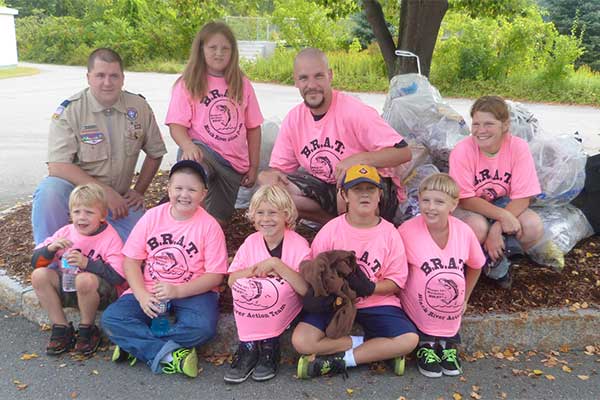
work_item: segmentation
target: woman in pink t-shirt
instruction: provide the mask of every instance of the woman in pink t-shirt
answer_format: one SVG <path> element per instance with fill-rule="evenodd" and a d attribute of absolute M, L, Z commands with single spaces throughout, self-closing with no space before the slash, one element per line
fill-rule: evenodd
<path fill-rule="evenodd" d="M 455 344 L 460 342 L 459 332 L 462 315 L 485 262 L 485 257 L 475 235 L 470 227 L 450 214 L 458 204 L 459 188 L 448 174 L 435 174 L 426 178 L 419 187 L 419 206 L 421 214 L 402 224 L 398 229 L 403 241 L 406 252 L 409 271 L 408 277 L 404 290 L 400 292 L 403 309 L 419 330 L 419 345 L 416 352 L 418 370 L 427 377 L 440 377 L 444 375 L 459 375 L 462 371 Z"/>
<path fill-rule="evenodd" d="M 205 202 L 205 209 L 218 220 L 222 226 L 230 219 L 233 212 L 239 186 L 252 187 L 256 180 L 259 166 L 262 116 L 252 85 L 240 70 L 237 42 L 232 31 L 226 24 L 219 22 L 210 22 L 202 27 L 193 41 L 189 60 L 182 75 L 175 83 L 165 122 L 169 127 L 171 136 L 179 147 L 178 160 L 193 160 L 202 164 L 208 172 L 209 189 Z"/>
<path fill-rule="evenodd" d="M 293 230 L 298 214 L 292 199 L 287 191 L 278 185 L 262 186 L 253 196 L 250 203 L 248 214 L 257 231 L 246 239 L 237 252 L 229 268 L 230 275 L 228 282 L 232 289 L 234 311 L 240 343 L 232 361 L 231 368 L 227 370 L 224 379 L 226 383 L 241 383 L 251 375 L 255 381 L 267 381 L 277 374 L 280 357 L 279 337 L 302 310 L 301 298 L 306 292 L 308 286 L 298 271 L 300 262 L 309 257 L 310 249 L 307 241 Z"/>
<path fill-rule="evenodd" d="M 478 99 L 471 108 L 472 125 L 471 136 L 460 141 L 450 155 L 450 174 L 460 186 L 460 207 L 455 214 L 472 228 L 489 257 L 483 272 L 489 277 L 496 280 L 501 287 L 510 287 L 511 279 L 507 255 L 515 251 L 524 252 L 539 241 L 543 233 L 543 226 L 540 218 L 535 212 L 528 208 L 532 199 L 541 192 L 533 160 L 527 144 L 523 139 L 511 135 L 509 131 L 509 110 L 504 100 L 497 96 L 485 96 Z"/>

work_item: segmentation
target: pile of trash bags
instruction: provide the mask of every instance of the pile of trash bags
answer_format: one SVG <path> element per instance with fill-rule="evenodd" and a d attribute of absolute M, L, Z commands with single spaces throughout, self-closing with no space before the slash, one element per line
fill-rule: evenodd
<path fill-rule="evenodd" d="M 544 134 L 536 117 L 523 104 L 507 101 L 510 113 L 511 133 L 527 141 L 533 157 L 542 192 L 533 202 L 532 207 L 540 216 L 544 224 L 544 234 L 542 240 L 527 253 L 536 263 L 560 270 L 564 267 L 564 256 L 581 240 L 590 236 L 594 233 L 584 214 L 577 208 L 569 204 L 582 190 L 585 184 L 585 168 L 587 157 L 578 138 L 573 135 L 548 136 Z M 469 130 L 462 116 L 443 100 L 438 90 L 430 84 L 426 77 L 416 74 L 407 74 L 394 77 L 390 83 L 390 89 L 384 105 L 383 117 L 409 144 L 413 157 L 412 161 L 394 169 L 406 189 L 407 200 L 399 206 L 394 223 L 399 224 L 418 214 L 418 188 L 423 179 L 435 172 L 448 172 L 448 159 L 450 152 L 458 142 L 469 135 Z"/>

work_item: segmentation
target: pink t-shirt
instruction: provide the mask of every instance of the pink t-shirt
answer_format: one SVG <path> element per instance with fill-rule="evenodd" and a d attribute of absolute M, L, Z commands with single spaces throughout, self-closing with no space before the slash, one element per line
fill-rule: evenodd
<path fill-rule="evenodd" d="M 519 199 L 537 195 L 541 192 L 533 159 L 526 141 L 507 133 L 497 154 L 493 157 L 488 157 L 480 150 L 472 135 L 460 141 L 452 151 L 449 159 L 450 169 L 449 173 L 460 186 L 460 198 L 481 197 L 490 203 L 499 198 L 507 196 L 511 199 Z"/>
<path fill-rule="evenodd" d="M 302 167 L 312 175 L 327 183 L 336 183 L 334 172 L 338 162 L 348 157 L 361 152 L 370 152 L 392 147 L 404 139 L 380 117 L 376 110 L 368 106 L 351 96 L 334 90 L 330 108 L 322 119 L 315 121 L 308 107 L 303 102 L 290 111 L 283 121 L 271 155 L 269 166 L 288 174 Z M 397 187 L 401 188 L 400 182 L 396 179 L 391 168 L 384 168 L 379 170 L 383 176 L 392 177 Z M 399 190 L 401 197 L 405 191 Z"/>
<path fill-rule="evenodd" d="M 278 277 L 268 278 L 243 278 L 236 280 L 232 288 L 233 305 L 235 318 L 239 337 L 241 341 L 250 341 L 266 339 L 279 336 L 289 325 L 302 309 L 301 298 L 287 281 Z M 247 238 L 238 250 L 229 268 L 230 273 L 253 266 L 259 262 L 271 257 L 266 247 L 263 237 L 260 232 L 255 232 Z M 286 230 L 284 235 L 281 260 L 294 271 L 299 271 L 299 263 L 310 256 L 310 248 L 308 242 L 301 236 L 294 231 Z"/>
<path fill-rule="evenodd" d="M 193 100 L 185 86 L 182 78 L 174 85 L 165 124 L 177 124 L 188 128 L 188 134 L 193 139 L 201 141 L 228 161 L 236 171 L 242 174 L 249 170 L 249 158 L 247 136 L 247 129 L 256 128 L 262 124 L 263 119 L 255 93 L 249 80 L 244 76 L 243 81 L 243 100 L 241 106 L 227 96 L 227 84 L 224 78 L 208 75 L 208 95 L 200 100 Z"/>
<path fill-rule="evenodd" d="M 313 258 L 324 251 L 335 250 L 354 251 L 359 266 L 372 281 L 377 282 L 388 279 L 396 283 L 398 287 L 403 288 L 407 278 L 408 272 L 404 247 L 398 232 L 392 224 L 382 219 L 377 226 L 365 229 L 353 227 L 346 220 L 346 215 L 342 214 L 328 222 L 317 234 L 312 243 L 311 250 Z M 359 299 L 356 305 L 358 309 L 363 308 L 388 305 L 402 307 L 399 299 L 395 294 L 383 295 L 374 295 Z"/>
<path fill-rule="evenodd" d="M 432 238 L 423 218 L 419 215 L 402 224 L 398 229 L 403 241 L 408 261 L 409 274 L 404 290 L 399 293 L 404 310 L 419 330 L 429 335 L 440 337 L 452 337 L 459 331 L 465 295 L 465 265 L 475 269 L 481 268 L 485 262 L 485 256 L 475 235 L 470 227 L 455 217 L 449 216 L 449 237 L 445 248 L 441 249 Z"/>
<path fill-rule="evenodd" d="M 110 265 L 118 274 L 125 278 L 122 266 L 123 262 L 123 256 L 121 252 L 123 247 L 123 243 L 120 237 L 114 228 L 109 223 L 103 231 L 96 235 L 90 236 L 86 236 L 79 233 L 72 224 L 64 226 L 42 242 L 35 248 L 40 248 L 46 246 L 60 238 L 66 238 L 74 244 L 67 250 L 58 250 L 52 262 L 57 262 L 61 258 L 65 251 L 78 250 L 85 256 L 94 261 L 101 260 L 105 263 Z M 122 293 L 127 287 L 127 283 L 117 286 L 117 292 Z"/>
<path fill-rule="evenodd" d="M 138 260 L 145 260 L 145 266 L 143 271 L 144 283 L 147 290 L 151 290 L 155 282 L 161 281 L 173 284 L 182 284 L 193 280 L 207 273 L 225 274 L 227 270 L 227 254 L 224 234 L 217 221 L 200 206 L 192 218 L 182 221 L 175 220 L 170 213 L 171 204 L 167 203 L 148 210 L 136 224 L 123 248 L 123 254 L 130 258 Z"/>

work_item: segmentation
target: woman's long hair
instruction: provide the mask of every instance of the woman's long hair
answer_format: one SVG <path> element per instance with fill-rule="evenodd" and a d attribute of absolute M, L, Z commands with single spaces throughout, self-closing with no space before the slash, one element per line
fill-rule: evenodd
<path fill-rule="evenodd" d="M 243 97 L 243 74 L 239 66 L 239 55 L 237 42 L 233 33 L 229 26 L 221 22 L 209 22 L 203 26 L 196 36 L 192 44 L 188 62 L 180 79 L 183 79 L 186 87 L 192 98 L 196 100 L 200 100 L 207 95 L 208 87 L 207 78 L 208 70 L 203 49 L 204 43 L 217 33 L 222 34 L 229 41 L 231 48 L 231 58 L 224 72 L 224 77 L 228 87 L 228 97 L 241 105 Z"/>

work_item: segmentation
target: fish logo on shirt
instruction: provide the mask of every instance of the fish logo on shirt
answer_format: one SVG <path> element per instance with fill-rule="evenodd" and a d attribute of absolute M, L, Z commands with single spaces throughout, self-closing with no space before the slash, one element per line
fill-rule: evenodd
<path fill-rule="evenodd" d="M 425 287 L 424 296 L 427 303 L 430 308 L 438 312 L 447 314 L 459 312 L 462 308 L 464 299 L 464 288 L 459 288 L 458 282 L 465 278 L 456 273 L 449 273 L 446 271 L 440 271 L 428 280 Z"/>
<path fill-rule="evenodd" d="M 275 305 L 279 299 L 279 291 L 277 287 L 270 278 L 241 278 L 236 280 L 232 288 L 232 295 L 235 305 L 245 310 L 258 311 L 263 311 L 269 309 Z"/>

